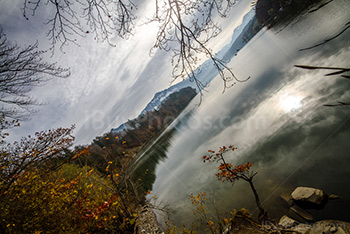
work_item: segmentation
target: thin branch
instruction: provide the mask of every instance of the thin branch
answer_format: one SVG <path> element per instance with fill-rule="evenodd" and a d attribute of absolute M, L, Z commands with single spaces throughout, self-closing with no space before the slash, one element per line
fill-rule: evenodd
<path fill-rule="evenodd" d="M 340 36 L 350 28 L 350 21 L 345 24 L 345 28 L 337 34 L 334 36 L 330 38 L 326 39 L 322 42 L 313 46 L 301 49 L 298 51 L 303 51 L 312 49 L 323 45 L 335 39 Z"/>
<path fill-rule="evenodd" d="M 27 107 L 34 105 L 38 105 L 39 103 L 29 95 L 29 94 L 33 87 L 42 85 L 49 80 L 54 77 L 67 78 L 70 74 L 69 70 L 57 66 L 56 63 L 49 63 L 44 61 L 42 56 L 46 52 L 38 50 L 38 42 L 32 45 L 22 48 L 16 44 L 13 44 L 8 41 L 5 34 L 0 30 L 0 104 L 1 102 L 0 112 L 6 115 L 6 117 L 15 118 L 24 117 L 32 111 Z"/>
<path fill-rule="evenodd" d="M 198 79 L 197 75 L 199 64 L 198 56 L 203 55 L 212 61 L 214 66 L 224 83 L 224 91 L 228 88 L 234 85 L 234 81 L 242 82 L 248 80 L 238 80 L 231 69 L 226 65 L 227 61 L 222 60 L 215 56 L 213 52 L 208 46 L 208 42 L 219 34 L 221 29 L 212 19 L 215 10 L 220 17 L 226 17 L 230 9 L 237 2 L 230 0 L 226 1 L 220 0 L 204 1 L 200 0 L 192 1 L 165 0 L 160 2 L 157 0 L 156 5 L 156 12 L 152 20 L 160 23 L 156 41 L 153 47 L 172 52 L 173 73 L 173 80 L 188 78 L 195 83 L 202 97 L 202 90 L 207 86 Z"/>

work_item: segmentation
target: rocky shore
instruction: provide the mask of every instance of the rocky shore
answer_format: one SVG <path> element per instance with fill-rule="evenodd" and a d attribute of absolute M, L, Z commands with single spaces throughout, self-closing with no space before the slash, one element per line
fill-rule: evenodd
<path fill-rule="evenodd" d="M 298 187 L 289 194 L 279 196 L 289 205 L 289 212 L 280 219 L 278 223 L 268 221 L 260 225 L 252 220 L 239 218 L 238 220 L 234 219 L 234 222 L 230 224 L 225 234 L 261 234 L 259 233 L 268 234 L 272 233 L 279 234 L 350 234 L 350 223 L 348 222 L 337 220 L 328 220 L 314 221 L 314 218 L 308 210 L 317 209 L 323 209 L 330 200 L 342 199 L 341 197 L 333 194 L 329 195 L 325 192 L 319 189 L 308 187 Z"/>
<path fill-rule="evenodd" d="M 319 189 L 308 187 L 298 187 L 289 194 L 286 194 L 279 196 L 290 206 L 288 214 L 284 215 L 278 222 L 266 221 L 261 224 L 252 218 L 238 212 L 229 224 L 223 233 L 224 234 L 350 234 L 350 223 L 348 222 L 337 220 L 328 220 L 314 221 L 312 214 L 307 210 L 318 209 L 323 209 L 330 200 L 341 199 L 341 197 L 333 194 L 329 195 L 325 192 Z M 164 233 L 157 221 L 155 214 L 150 205 L 146 205 L 139 210 L 135 233 L 140 234 L 160 234 Z"/>

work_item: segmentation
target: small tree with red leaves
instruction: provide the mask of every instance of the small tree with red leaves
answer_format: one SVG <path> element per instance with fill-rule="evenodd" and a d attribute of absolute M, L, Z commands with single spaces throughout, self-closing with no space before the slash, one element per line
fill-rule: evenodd
<path fill-rule="evenodd" d="M 248 182 L 254 194 L 255 199 L 257 206 L 259 210 L 259 217 L 258 215 L 260 221 L 268 219 L 267 213 L 261 204 L 258 194 L 254 186 L 253 182 L 253 178 L 256 176 L 257 172 L 253 173 L 250 169 L 253 165 L 251 162 L 247 162 L 247 163 L 243 165 L 239 165 L 235 166 L 230 163 L 226 162 L 223 154 L 229 151 L 233 151 L 238 149 L 232 145 L 228 147 L 224 146 L 220 148 L 218 152 L 212 150 L 208 150 L 209 154 L 202 157 L 204 163 L 207 162 L 221 161 L 221 163 L 217 170 L 219 171 L 216 175 L 218 179 L 223 182 L 228 181 L 233 185 L 235 181 L 242 179 L 243 180 Z"/>

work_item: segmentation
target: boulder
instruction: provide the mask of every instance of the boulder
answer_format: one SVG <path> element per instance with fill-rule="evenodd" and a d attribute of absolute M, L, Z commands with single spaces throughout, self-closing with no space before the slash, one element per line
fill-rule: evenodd
<path fill-rule="evenodd" d="M 295 231 L 298 234 L 305 234 L 311 229 L 311 225 L 307 224 L 304 224 L 302 223 L 296 226 L 291 228 L 291 230 Z"/>
<path fill-rule="evenodd" d="M 293 199 L 292 201 L 291 197 L 289 193 L 285 194 L 281 194 L 280 197 L 289 207 L 293 205 Z"/>
<path fill-rule="evenodd" d="M 283 228 L 291 228 L 296 226 L 300 223 L 295 220 L 285 215 L 279 220 L 279 221 L 278 225 Z"/>
<path fill-rule="evenodd" d="M 327 197 L 326 193 L 319 189 L 312 188 L 308 187 L 297 187 L 291 194 L 291 198 L 296 201 L 299 202 L 304 202 L 313 204 L 317 205 L 321 205 L 326 199 Z"/>
<path fill-rule="evenodd" d="M 291 212 L 298 215 L 300 217 L 308 221 L 312 221 L 313 219 L 312 215 L 307 211 L 303 209 L 298 206 L 291 206 L 290 209 Z"/>

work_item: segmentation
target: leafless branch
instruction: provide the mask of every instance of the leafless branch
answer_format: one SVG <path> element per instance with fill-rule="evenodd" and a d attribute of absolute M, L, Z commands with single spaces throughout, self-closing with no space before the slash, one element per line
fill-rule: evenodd
<path fill-rule="evenodd" d="M 314 45 L 313 46 L 301 49 L 298 51 L 303 51 L 312 49 L 323 45 L 335 39 L 341 35 L 350 28 L 350 21 L 346 23 L 344 28 L 338 33 L 334 36 L 330 38 L 326 39 L 322 42 L 318 44 Z"/>
<path fill-rule="evenodd" d="M 191 81 L 195 82 L 200 92 L 205 88 L 205 84 L 198 80 L 196 74 L 196 70 L 198 67 L 198 57 L 203 54 L 212 61 L 220 76 L 224 83 L 224 90 L 232 86 L 234 81 L 242 82 L 234 74 L 230 68 L 226 66 L 227 61 L 222 60 L 215 56 L 213 51 L 208 46 L 208 42 L 219 34 L 221 29 L 212 19 L 214 12 L 222 17 L 226 17 L 230 9 L 236 2 L 231 0 L 209 0 L 205 1 L 201 0 L 192 1 L 188 0 L 184 1 L 172 0 L 165 0 L 161 1 L 156 1 L 156 11 L 153 20 L 159 22 L 159 29 L 154 47 L 163 50 L 172 52 L 173 74 L 173 79 L 184 78 L 188 77 Z"/>
<path fill-rule="evenodd" d="M 331 67 L 312 66 L 302 65 L 295 65 L 295 67 L 296 67 L 309 70 L 337 70 L 334 72 L 332 72 L 325 75 L 326 76 L 330 76 L 343 74 L 340 76 L 344 78 L 350 79 L 350 76 L 343 73 L 345 73 L 350 72 L 350 68 Z M 341 106 L 349 106 L 350 104 L 350 103 L 347 103 L 338 101 L 336 104 L 325 104 L 324 106 L 330 107 Z"/>
<path fill-rule="evenodd" d="M 100 41 L 107 41 L 111 46 L 110 38 L 116 33 L 121 37 L 126 37 L 131 34 L 134 26 L 133 22 L 136 18 L 133 11 L 137 7 L 129 0 L 48 0 L 44 1 L 40 0 L 32 1 L 24 0 L 23 11 L 23 16 L 29 20 L 28 13 L 29 11 L 33 17 L 35 15 L 39 7 L 43 5 L 50 11 L 52 11 L 52 17 L 48 19 L 45 23 L 49 28 L 47 36 L 51 44 L 52 54 L 57 44 L 61 50 L 70 43 L 78 44 L 76 37 L 78 36 L 83 37 L 91 33 L 95 35 L 95 40 Z"/>
<path fill-rule="evenodd" d="M 42 55 L 46 52 L 38 50 L 38 43 L 22 48 L 15 44 L 10 43 L 7 39 L 5 34 L 0 30 L 0 112 L 4 114 L 6 117 L 15 118 L 23 117 L 28 113 L 30 113 L 29 107 L 38 103 L 32 98 L 28 94 L 34 86 L 40 86 L 53 77 L 59 77 L 64 78 L 69 76 L 70 74 L 69 70 L 60 67 L 53 63 L 48 63 L 44 61 Z"/>
<path fill-rule="evenodd" d="M 304 65 L 293 65 L 296 67 L 304 69 L 313 70 L 336 70 L 338 71 L 326 74 L 326 76 L 336 75 L 345 73 L 350 71 L 350 68 L 331 67 L 312 66 Z"/>

